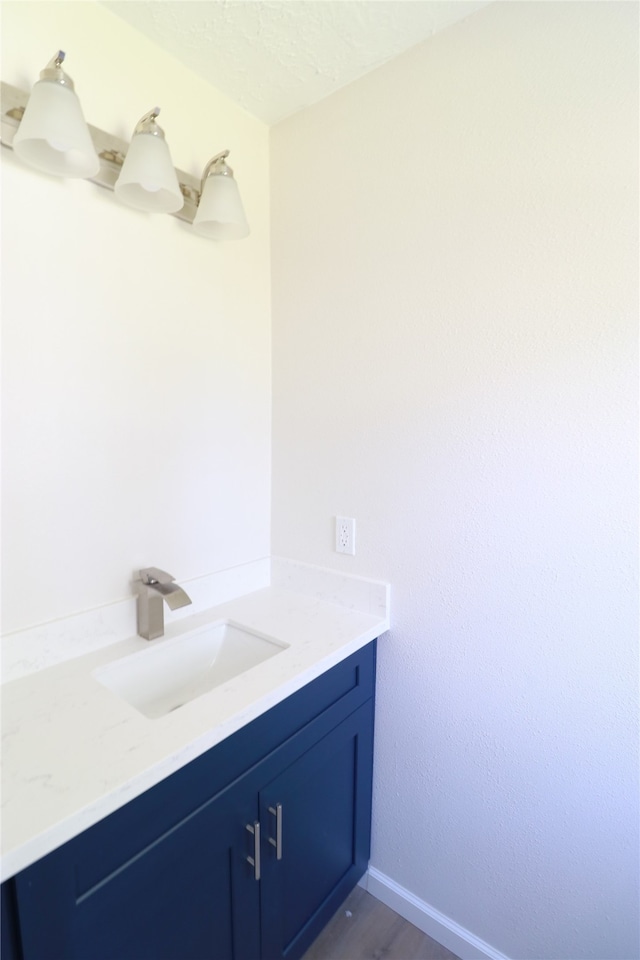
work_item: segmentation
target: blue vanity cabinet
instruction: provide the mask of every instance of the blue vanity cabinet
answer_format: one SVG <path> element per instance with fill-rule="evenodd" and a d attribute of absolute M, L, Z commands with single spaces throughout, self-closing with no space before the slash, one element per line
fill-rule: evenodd
<path fill-rule="evenodd" d="M 136 799 L 3 884 L 3 914 L 12 943 L 6 960 L 271 960 L 299 958 L 367 868 L 370 833 L 375 643 L 368 645 Z"/>

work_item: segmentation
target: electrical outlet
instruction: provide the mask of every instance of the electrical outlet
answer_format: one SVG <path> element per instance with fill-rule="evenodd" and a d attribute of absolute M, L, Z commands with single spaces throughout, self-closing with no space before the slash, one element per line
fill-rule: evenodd
<path fill-rule="evenodd" d="M 336 517 L 336 552 L 352 555 L 355 555 L 355 519 L 343 517 Z"/>

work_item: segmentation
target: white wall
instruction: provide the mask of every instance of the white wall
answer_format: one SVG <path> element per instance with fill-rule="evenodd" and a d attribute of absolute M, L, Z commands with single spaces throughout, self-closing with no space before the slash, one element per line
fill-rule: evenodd
<path fill-rule="evenodd" d="M 638 958 L 638 678 L 635 574 L 637 555 L 638 8 L 636 3 L 492 3 L 489 7 L 272 130 L 272 229 L 274 356 L 273 553 L 392 581 L 392 631 L 380 644 L 372 865 L 416 896 L 512 958 Z M 357 518 L 357 557 L 333 554 L 333 516 Z"/>
<path fill-rule="evenodd" d="M 118 203 L 113 195 L 87 182 L 55 180 L 21 165 L 11 152 L 3 149 L 2 311 L 3 315 L 3 582 L 4 630 L 14 630 L 130 596 L 130 578 L 139 566 L 157 564 L 183 581 L 270 554 L 270 326 L 268 130 L 99 5 L 86 2 L 2 3 L 2 79 L 27 91 L 58 47 L 67 51 L 66 63 L 89 123 L 128 140 L 138 118 L 157 103 L 175 166 L 198 176 L 212 154 L 228 146 L 252 230 L 249 240 L 221 245 L 196 236 L 174 218 L 141 214 Z"/>

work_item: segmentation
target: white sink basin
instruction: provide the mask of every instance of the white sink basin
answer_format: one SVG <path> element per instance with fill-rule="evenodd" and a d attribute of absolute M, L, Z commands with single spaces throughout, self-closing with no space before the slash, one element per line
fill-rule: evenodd
<path fill-rule="evenodd" d="M 223 621 L 203 627 L 173 639 L 150 641 L 148 648 L 97 669 L 92 674 L 99 682 L 146 716 L 153 719 L 163 716 L 286 649 L 288 645 L 230 621 Z"/>

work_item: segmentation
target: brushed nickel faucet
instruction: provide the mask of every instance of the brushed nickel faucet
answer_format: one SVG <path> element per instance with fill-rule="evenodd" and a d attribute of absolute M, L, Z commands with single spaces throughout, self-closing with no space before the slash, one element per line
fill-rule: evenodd
<path fill-rule="evenodd" d="M 170 609 L 174 610 L 190 604 L 192 601 L 184 590 L 174 582 L 175 578 L 169 574 L 155 567 L 139 570 L 140 579 L 136 581 L 137 596 L 137 631 L 140 636 L 148 640 L 159 638 L 164 635 L 164 613 L 163 602 L 166 601 Z"/>

